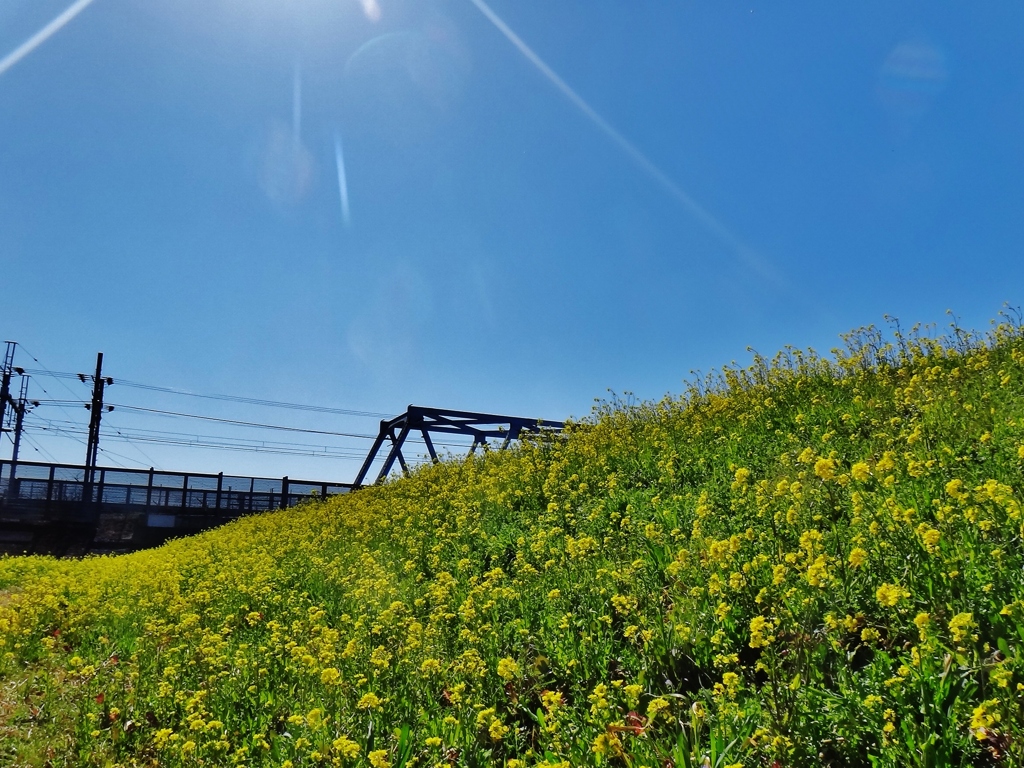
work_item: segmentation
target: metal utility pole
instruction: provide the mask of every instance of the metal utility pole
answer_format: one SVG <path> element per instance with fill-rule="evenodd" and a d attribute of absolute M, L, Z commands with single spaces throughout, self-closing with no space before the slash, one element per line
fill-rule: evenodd
<path fill-rule="evenodd" d="M 102 377 L 102 370 L 103 352 L 98 352 L 97 357 L 96 370 L 93 378 L 93 389 L 91 403 L 84 406 L 91 412 L 87 446 L 85 483 L 87 487 L 91 487 L 97 460 L 101 418 L 104 409 L 103 402 L 104 387 L 114 384 L 112 377 Z M 81 373 L 77 375 L 83 383 L 87 381 L 89 377 Z M 108 412 L 113 410 L 113 406 L 107 406 Z"/>
<path fill-rule="evenodd" d="M 11 400 L 10 395 L 10 388 L 11 378 L 13 371 L 13 361 L 15 349 L 17 343 L 13 341 L 7 341 L 2 373 L 2 378 L 0 378 L 0 431 L 2 431 L 8 403 Z"/>
<path fill-rule="evenodd" d="M 29 376 L 22 374 L 21 381 L 21 389 L 19 399 L 14 405 L 16 416 L 11 463 L 11 478 L 13 479 L 15 474 L 18 458 L 24 418 L 30 404 L 27 398 Z M 33 401 L 32 405 L 38 405 L 38 401 Z"/>

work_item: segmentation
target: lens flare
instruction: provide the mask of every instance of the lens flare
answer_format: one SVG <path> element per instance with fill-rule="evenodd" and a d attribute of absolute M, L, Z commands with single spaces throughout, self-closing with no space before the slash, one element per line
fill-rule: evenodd
<path fill-rule="evenodd" d="M 549 66 L 482 0 L 469 0 L 520 52 L 536 68 L 574 105 L 644 171 L 650 178 L 656 182 L 692 216 L 731 250 L 740 262 L 763 277 L 777 283 L 781 281 L 770 264 L 744 243 L 713 215 L 670 178 L 629 140 L 602 117 Z"/>
<path fill-rule="evenodd" d="M 343 222 L 346 227 L 350 226 L 351 221 L 350 216 L 349 201 L 346 175 L 342 143 L 340 135 L 335 133 L 335 151 L 341 209 Z"/>
<path fill-rule="evenodd" d="M 84 10 L 94 0 L 77 0 L 77 1 L 20 46 L 0 61 L 0 77 L 16 64 L 36 49 Z"/>

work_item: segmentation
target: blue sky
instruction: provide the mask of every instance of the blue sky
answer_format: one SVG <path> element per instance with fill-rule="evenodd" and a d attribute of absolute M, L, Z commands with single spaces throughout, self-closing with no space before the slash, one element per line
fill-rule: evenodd
<path fill-rule="evenodd" d="M 470 0 L 95 0 L 51 37 L 0 74 L 0 252 L 3 337 L 21 342 L 17 365 L 87 372 L 102 349 L 111 377 L 204 393 L 223 393 L 392 414 L 411 403 L 559 418 L 584 415 L 607 388 L 649 399 L 680 390 L 690 371 L 749 359 L 748 345 L 769 355 L 785 344 L 828 350 L 849 329 L 894 315 L 904 322 L 944 322 L 949 308 L 968 326 L 985 327 L 1005 302 L 1021 303 L 1024 187 L 1024 59 L 1018 49 L 1024 6 L 862 2 L 843 8 L 822 3 L 548 2 L 488 0 L 488 8 L 551 69 L 546 75 Z M 110 441 L 109 463 L 345 480 L 358 468 L 355 461 Z M 376 418 L 307 413 L 177 397 L 114 385 L 109 402 L 331 431 L 376 432 Z M 5 0 L 0 6 L 0 57 L 8 55 L 69 7 L 63 0 Z M 87 417 L 81 407 L 40 406 L 24 457 L 81 462 L 85 445 L 38 428 Z M 121 429 L 227 436 L 225 426 L 121 410 L 104 422 Z M 87 398 L 84 384 L 37 376 L 31 396 L 54 399 Z M 324 443 L 357 453 L 366 440 L 293 436 L 274 439 Z M 342 148 L 348 217 L 342 210 L 337 147 Z M 551 72 L 578 96 L 584 108 L 554 84 Z M 252 429 L 229 434 L 261 441 L 269 436 Z"/>

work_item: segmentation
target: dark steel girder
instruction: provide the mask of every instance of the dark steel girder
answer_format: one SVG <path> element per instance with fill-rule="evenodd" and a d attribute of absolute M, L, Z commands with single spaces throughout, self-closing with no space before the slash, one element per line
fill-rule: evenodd
<path fill-rule="evenodd" d="M 422 435 L 432 460 L 439 461 L 430 434 L 471 436 L 473 440 L 469 453 L 475 452 L 477 446 L 486 444 L 488 439 L 503 439 L 501 450 L 505 449 L 512 440 L 518 439 L 523 432 L 560 431 L 565 427 L 562 422 L 475 412 L 434 408 L 410 405 L 405 413 L 391 419 L 381 421 L 380 430 L 354 482 L 356 488 L 363 486 L 367 476 L 385 442 L 390 441 L 390 449 L 375 482 L 379 484 L 388 476 L 397 460 L 405 474 L 409 471 L 402 450 L 403 445 L 410 432 L 417 431 Z"/>

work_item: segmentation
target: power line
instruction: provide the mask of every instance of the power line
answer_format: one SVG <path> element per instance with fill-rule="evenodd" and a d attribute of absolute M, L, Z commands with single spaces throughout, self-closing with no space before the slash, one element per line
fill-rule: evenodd
<path fill-rule="evenodd" d="M 59 373 L 50 370 L 21 343 L 19 341 L 18 346 L 41 367 L 41 370 L 25 369 L 27 373 L 34 375 L 46 375 L 56 379 L 79 403 L 85 403 L 86 401 L 80 397 L 64 383 L 61 379 L 66 378 L 78 379 L 78 375 L 69 373 Z"/>
<path fill-rule="evenodd" d="M 33 449 L 47 457 L 51 463 L 57 463 L 55 457 L 30 438 L 30 437 L 27 433 L 23 433 L 23 437 L 33 448 Z"/>
<path fill-rule="evenodd" d="M 117 378 L 117 385 L 139 389 L 183 396 L 264 406 L 331 414 L 375 418 L 390 418 L 391 414 L 295 403 L 221 394 L 202 394 L 174 388 L 135 382 Z M 77 379 L 79 374 L 68 372 L 52 371 L 44 367 L 42 371 L 26 371 L 61 379 Z"/>
<path fill-rule="evenodd" d="M 353 433 L 319 430 L 260 423 L 172 411 L 122 404 L 112 404 L 114 408 L 176 417 L 196 419 L 247 427 L 344 437 L 349 437 L 363 439 L 373 439 L 377 436 L 364 433 Z M 70 402 L 57 400 L 40 400 L 40 405 L 55 405 L 59 407 Z"/>
<path fill-rule="evenodd" d="M 50 430 L 44 427 L 38 428 L 30 426 L 26 426 L 24 431 L 27 439 L 27 434 L 29 430 L 49 431 L 55 435 L 73 440 L 82 445 L 87 445 L 87 442 L 81 439 L 76 435 L 87 434 L 80 431 L 76 433 L 75 431 L 71 430 L 56 429 Z M 118 461 L 113 460 L 115 464 L 127 469 L 128 466 Z M 113 455 L 120 456 L 128 461 L 132 461 L 126 457 L 110 452 Z M 38 450 L 42 450 L 34 443 L 32 443 Z M 57 464 L 55 459 L 51 458 Z"/>
<path fill-rule="evenodd" d="M 363 439 L 375 439 L 375 435 L 356 433 L 337 432 L 259 423 L 177 412 L 119 404 L 114 404 L 115 408 L 175 417 L 195 419 L 251 428 L 268 429 L 279 431 L 324 435 L 335 437 L 349 437 Z M 464 448 L 466 444 L 459 442 L 434 441 L 435 445 L 443 447 L 456 448 Z M 154 432 L 162 434 L 191 437 L 193 433 L 188 433 L 143 429 L 142 432 Z M 195 436 L 211 439 L 237 439 L 218 436 Z M 44 401 L 39 401 L 41 405 L 57 404 L 62 401 Z M 144 439 L 134 432 L 131 437 L 122 435 L 126 439 Z M 421 439 L 410 436 L 409 441 L 416 443 L 424 443 Z M 73 424 L 77 426 L 77 422 L 69 421 L 68 424 Z M 51 419 L 47 423 L 56 423 Z"/>
<path fill-rule="evenodd" d="M 358 460 L 364 457 L 361 450 L 353 451 L 338 447 L 281 441 L 259 441 L 251 439 L 214 435 L 202 435 L 161 430 L 141 430 L 125 435 L 115 430 L 116 434 L 104 433 L 104 440 L 122 440 L 130 443 L 134 441 L 158 445 L 262 453 L 274 453 L 281 455 Z M 43 432 L 80 441 L 77 436 L 85 435 L 85 430 L 77 423 L 48 419 L 38 419 L 25 427 L 37 433 Z M 444 443 L 449 447 L 465 447 L 461 444 Z"/>
<path fill-rule="evenodd" d="M 207 436 L 196 436 L 178 433 L 168 434 L 134 434 L 130 436 L 104 434 L 104 439 L 113 440 L 136 441 L 160 445 L 215 449 L 259 453 L 275 453 L 280 455 L 309 456 L 350 460 L 362 459 L 362 452 L 354 452 L 341 450 L 327 446 L 293 443 L 277 443 L 268 441 L 232 442 L 233 438 L 222 438 Z M 27 427 L 36 433 L 43 432 L 80 441 L 79 436 L 85 433 L 77 426 L 64 427 L 52 422 L 47 422 L 47 426 L 32 424 Z"/>
<path fill-rule="evenodd" d="M 115 408 L 179 417 L 196 419 L 241 426 L 274 430 L 366 439 L 373 439 L 377 436 L 363 433 L 351 433 L 319 430 L 260 423 L 178 412 L 120 404 L 113 404 Z"/>
<path fill-rule="evenodd" d="M 119 436 L 130 444 L 144 459 L 150 463 L 150 466 L 156 469 L 161 469 L 158 463 L 138 446 L 132 442 L 130 438 L 122 433 L 119 429 L 109 424 L 109 416 L 108 418 L 108 428 L 114 431 Z"/>
<path fill-rule="evenodd" d="M 97 449 L 106 456 L 115 456 L 123 459 L 134 464 L 135 460 L 122 454 L 114 452 L 105 447 L 101 446 Z M 122 464 L 115 460 L 113 462 L 126 469 L 130 468 L 130 466 Z M 130 441 L 126 441 L 134 447 L 138 448 Z"/>
<path fill-rule="evenodd" d="M 80 398 L 73 390 L 64 383 L 63 379 L 68 378 L 80 378 L 77 374 L 73 374 L 61 372 L 55 372 L 47 367 L 29 350 L 24 345 L 19 342 L 18 346 L 43 370 L 35 372 L 38 376 L 41 373 L 49 376 L 53 378 L 66 390 L 75 398 L 74 403 L 79 404 L 86 404 L 85 400 Z M 136 445 L 131 446 L 155 467 L 156 463 L 149 457 Z M 49 393 L 37 381 L 37 384 L 48 397 Z M 72 414 L 68 413 L 61 405 L 61 410 L 70 418 Z"/>

